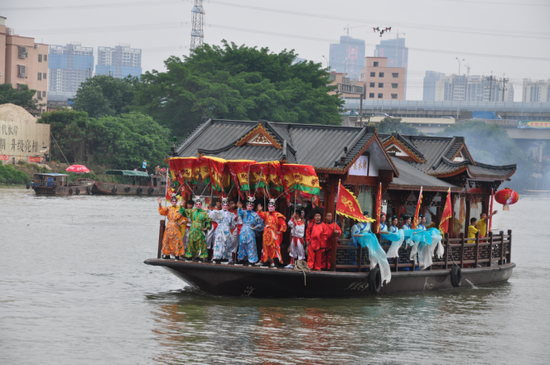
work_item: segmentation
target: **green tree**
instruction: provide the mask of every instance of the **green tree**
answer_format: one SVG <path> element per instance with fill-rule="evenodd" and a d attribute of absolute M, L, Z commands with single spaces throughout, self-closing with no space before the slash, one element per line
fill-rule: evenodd
<path fill-rule="evenodd" d="M 202 116 L 224 119 L 248 119 L 252 120 L 265 119 L 275 121 L 294 123 L 314 123 L 339 125 L 341 121 L 339 111 L 343 103 L 337 96 L 327 94 L 329 90 L 334 90 L 336 86 L 329 86 L 328 74 L 321 64 L 310 62 L 293 63 L 296 58 L 294 51 L 283 51 L 277 54 L 270 52 L 268 48 L 257 49 L 223 42 L 223 47 L 205 45 L 193 51 L 192 55 L 183 59 L 173 56 L 165 61 L 166 72 L 153 71 L 144 73 L 135 96 L 136 109 L 151 116 L 176 134 L 181 136 L 192 130 L 200 121 Z"/>
<path fill-rule="evenodd" d="M 36 94 L 36 90 L 29 89 L 28 85 L 22 84 L 17 88 L 13 88 L 11 84 L 0 84 L 0 104 L 11 103 L 22 107 L 30 112 L 36 112 L 40 107 L 44 105 L 38 103 L 43 99 L 39 96 L 36 100 L 34 97 Z"/>
<path fill-rule="evenodd" d="M 95 136 L 93 143 L 93 149 L 96 162 L 118 169 L 131 169 L 141 167 L 141 162 L 146 158 L 150 166 L 161 165 L 170 148 L 169 137 L 169 131 L 154 121 L 150 116 L 135 112 L 128 114 L 123 114 L 119 117 L 106 117 L 100 118 L 94 126 Z"/>
<path fill-rule="evenodd" d="M 91 144 L 97 131 L 94 128 L 96 121 L 88 116 L 87 112 L 81 112 L 69 109 L 63 109 L 54 111 L 42 113 L 41 117 L 37 122 L 50 124 L 50 130 L 51 134 L 54 139 L 51 150 L 51 157 L 56 160 L 63 161 L 67 158 L 70 163 L 86 163 L 90 158 L 92 153 Z"/>
<path fill-rule="evenodd" d="M 467 147 L 475 161 L 490 164 L 498 165 L 517 164 L 517 170 L 513 177 L 511 186 L 518 187 L 527 187 L 532 183 L 531 178 L 534 168 L 533 162 L 528 160 L 527 156 L 521 149 L 513 139 L 509 137 L 505 129 L 497 124 L 488 124 L 484 121 L 470 120 L 465 122 L 451 125 L 446 128 L 438 135 L 452 137 L 453 136 L 464 136 Z"/>
<path fill-rule="evenodd" d="M 378 126 L 378 133 L 383 134 L 390 134 L 396 132 L 405 135 L 424 135 L 418 129 L 406 123 L 402 123 L 400 118 L 393 118 L 388 116 L 381 120 Z"/>
<path fill-rule="evenodd" d="M 106 116 L 117 116 L 130 111 L 133 102 L 136 85 L 139 81 L 137 77 L 127 77 L 123 79 L 119 79 L 111 76 L 101 75 L 96 75 L 80 85 L 74 101 L 74 110 L 87 112 L 90 117 L 95 118 Z"/>
<path fill-rule="evenodd" d="M 161 165 L 169 149 L 168 130 L 157 123 L 149 116 L 134 112 L 116 117 L 90 118 L 87 113 L 66 109 L 44 113 L 38 122 L 51 124 L 51 134 L 55 139 L 52 149 L 52 158 L 63 161 L 63 155 L 57 146 L 58 144 L 70 163 L 97 163 L 110 168 L 125 169 L 138 168 L 143 159 L 147 159 L 151 165 Z"/>

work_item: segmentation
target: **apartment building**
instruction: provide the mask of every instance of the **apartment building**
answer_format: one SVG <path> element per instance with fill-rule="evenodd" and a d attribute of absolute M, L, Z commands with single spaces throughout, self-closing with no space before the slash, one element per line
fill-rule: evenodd
<path fill-rule="evenodd" d="M 406 67 L 388 67 L 388 57 L 365 57 L 365 66 L 361 71 L 361 80 L 365 86 L 365 99 L 400 100 L 405 100 Z"/>
<path fill-rule="evenodd" d="M 98 47 L 98 58 L 96 68 L 96 75 L 109 75 L 118 78 L 124 78 L 130 75 L 139 77 L 142 73 L 141 63 L 142 49 L 133 49 L 128 45 L 123 45 L 112 47 L 106 47 L 102 46 Z"/>
<path fill-rule="evenodd" d="M 0 15 L 0 83 L 10 83 L 15 89 L 21 85 L 28 85 L 29 89 L 36 90 L 36 97 L 40 97 L 45 105 L 46 103 L 48 84 L 48 52 L 49 46 L 46 44 L 36 43 L 34 38 L 27 37 L 16 35 L 13 29 L 6 27 L 6 18 Z"/>

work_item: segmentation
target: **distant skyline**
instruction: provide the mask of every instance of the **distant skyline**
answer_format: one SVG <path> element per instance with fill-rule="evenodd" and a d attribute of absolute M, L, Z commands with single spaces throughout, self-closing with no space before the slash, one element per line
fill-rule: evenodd
<path fill-rule="evenodd" d="M 550 3 L 546 0 L 528 0 L 528 4 L 515 0 L 500 1 L 422 0 L 412 2 L 404 0 L 390 0 L 383 2 L 308 0 L 297 1 L 282 0 L 275 2 L 252 0 L 205 1 L 205 43 L 220 45 L 222 38 L 240 45 L 266 47 L 275 52 L 293 48 L 299 56 L 325 65 L 331 43 L 337 43 L 349 26 L 349 37 L 365 40 L 365 56 L 373 56 L 375 47 L 382 40 L 395 39 L 398 31 L 409 49 L 407 93 L 407 100 L 422 100 L 424 74 L 428 70 L 449 74 L 458 73 L 459 64 L 456 58 L 461 59 L 461 74 L 465 74 L 467 64 L 472 75 L 493 75 L 509 78 L 516 91 L 515 100 L 520 102 L 523 78 L 538 80 L 550 80 Z M 103 0 L 93 4 L 66 0 L 51 0 L 46 3 L 36 0 L 4 0 L 0 6 L 0 15 L 7 17 L 6 25 L 14 29 L 16 34 L 33 37 L 39 42 L 50 44 L 65 44 L 76 42 L 96 50 L 98 46 L 128 44 L 133 48 L 143 49 L 142 65 L 143 71 L 164 70 L 164 61 L 171 55 L 180 56 L 189 54 L 192 0 L 146 0 L 131 2 L 123 0 L 108 3 Z M 392 26 L 392 31 L 381 37 L 371 29 L 377 26 Z"/>

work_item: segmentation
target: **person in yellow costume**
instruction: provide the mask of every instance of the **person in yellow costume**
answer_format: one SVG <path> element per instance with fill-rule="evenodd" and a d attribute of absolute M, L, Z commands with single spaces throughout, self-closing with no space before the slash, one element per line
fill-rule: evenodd
<path fill-rule="evenodd" d="M 471 217 L 471 223 L 468 227 L 467 239 L 468 237 L 467 243 L 475 243 L 475 239 L 477 232 L 478 234 L 478 230 L 476 227 L 476 223 L 477 219 L 473 217 L 472 219 Z"/>
<path fill-rule="evenodd" d="M 480 216 L 480 220 L 476 222 L 476 227 L 479 231 L 479 237 L 483 237 L 487 236 L 487 220 L 489 219 L 497 213 L 496 209 L 493 213 L 488 216 L 487 215 L 486 213 L 481 213 Z"/>
<path fill-rule="evenodd" d="M 174 256 L 178 260 L 182 259 L 184 254 L 184 246 L 181 233 L 181 225 L 185 226 L 187 219 L 181 215 L 177 206 L 177 198 L 174 194 L 171 199 L 171 206 L 167 207 L 162 207 L 162 200 L 159 196 L 158 201 L 159 206 L 158 208 L 159 214 L 167 217 L 168 221 L 164 233 L 162 251 L 163 255 L 163 259 L 170 259 L 170 256 Z"/>

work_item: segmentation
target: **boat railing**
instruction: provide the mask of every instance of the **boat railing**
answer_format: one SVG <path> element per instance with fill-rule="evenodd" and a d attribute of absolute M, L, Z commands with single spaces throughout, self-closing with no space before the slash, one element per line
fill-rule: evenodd
<path fill-rule="evenodd" d="M 462 233 L 456 238 L 451 238 L 446 233 L 441 242 L 445 251 L 441 257 L 433 256 L 433 264 L 426 270 L 443 269 L 450 269 L 454 264 L 464 268 L 490 267 L 497 265 L 501 265 L 511 262 L 512 231 L 508 230 L 506 234 L 502 230 L 498 233 L 489 232 L 487 237 L 466 238 Z M 355 246 L 352 239 L 338 239 L 332 266 L 333 270 L 348 271 L 358 271 L 370 269 L 368 249 Z M 392 271 L 410 271 L 418 270 L 418 263 L 410 258 L 411 246 L 406 246 L 399 249 L 398 257 L 388 259 Z M 387 252 L 391 243 L 383 240 L 380 246 Z M 380 243 L 380 234 L 377 235 Z"/>

